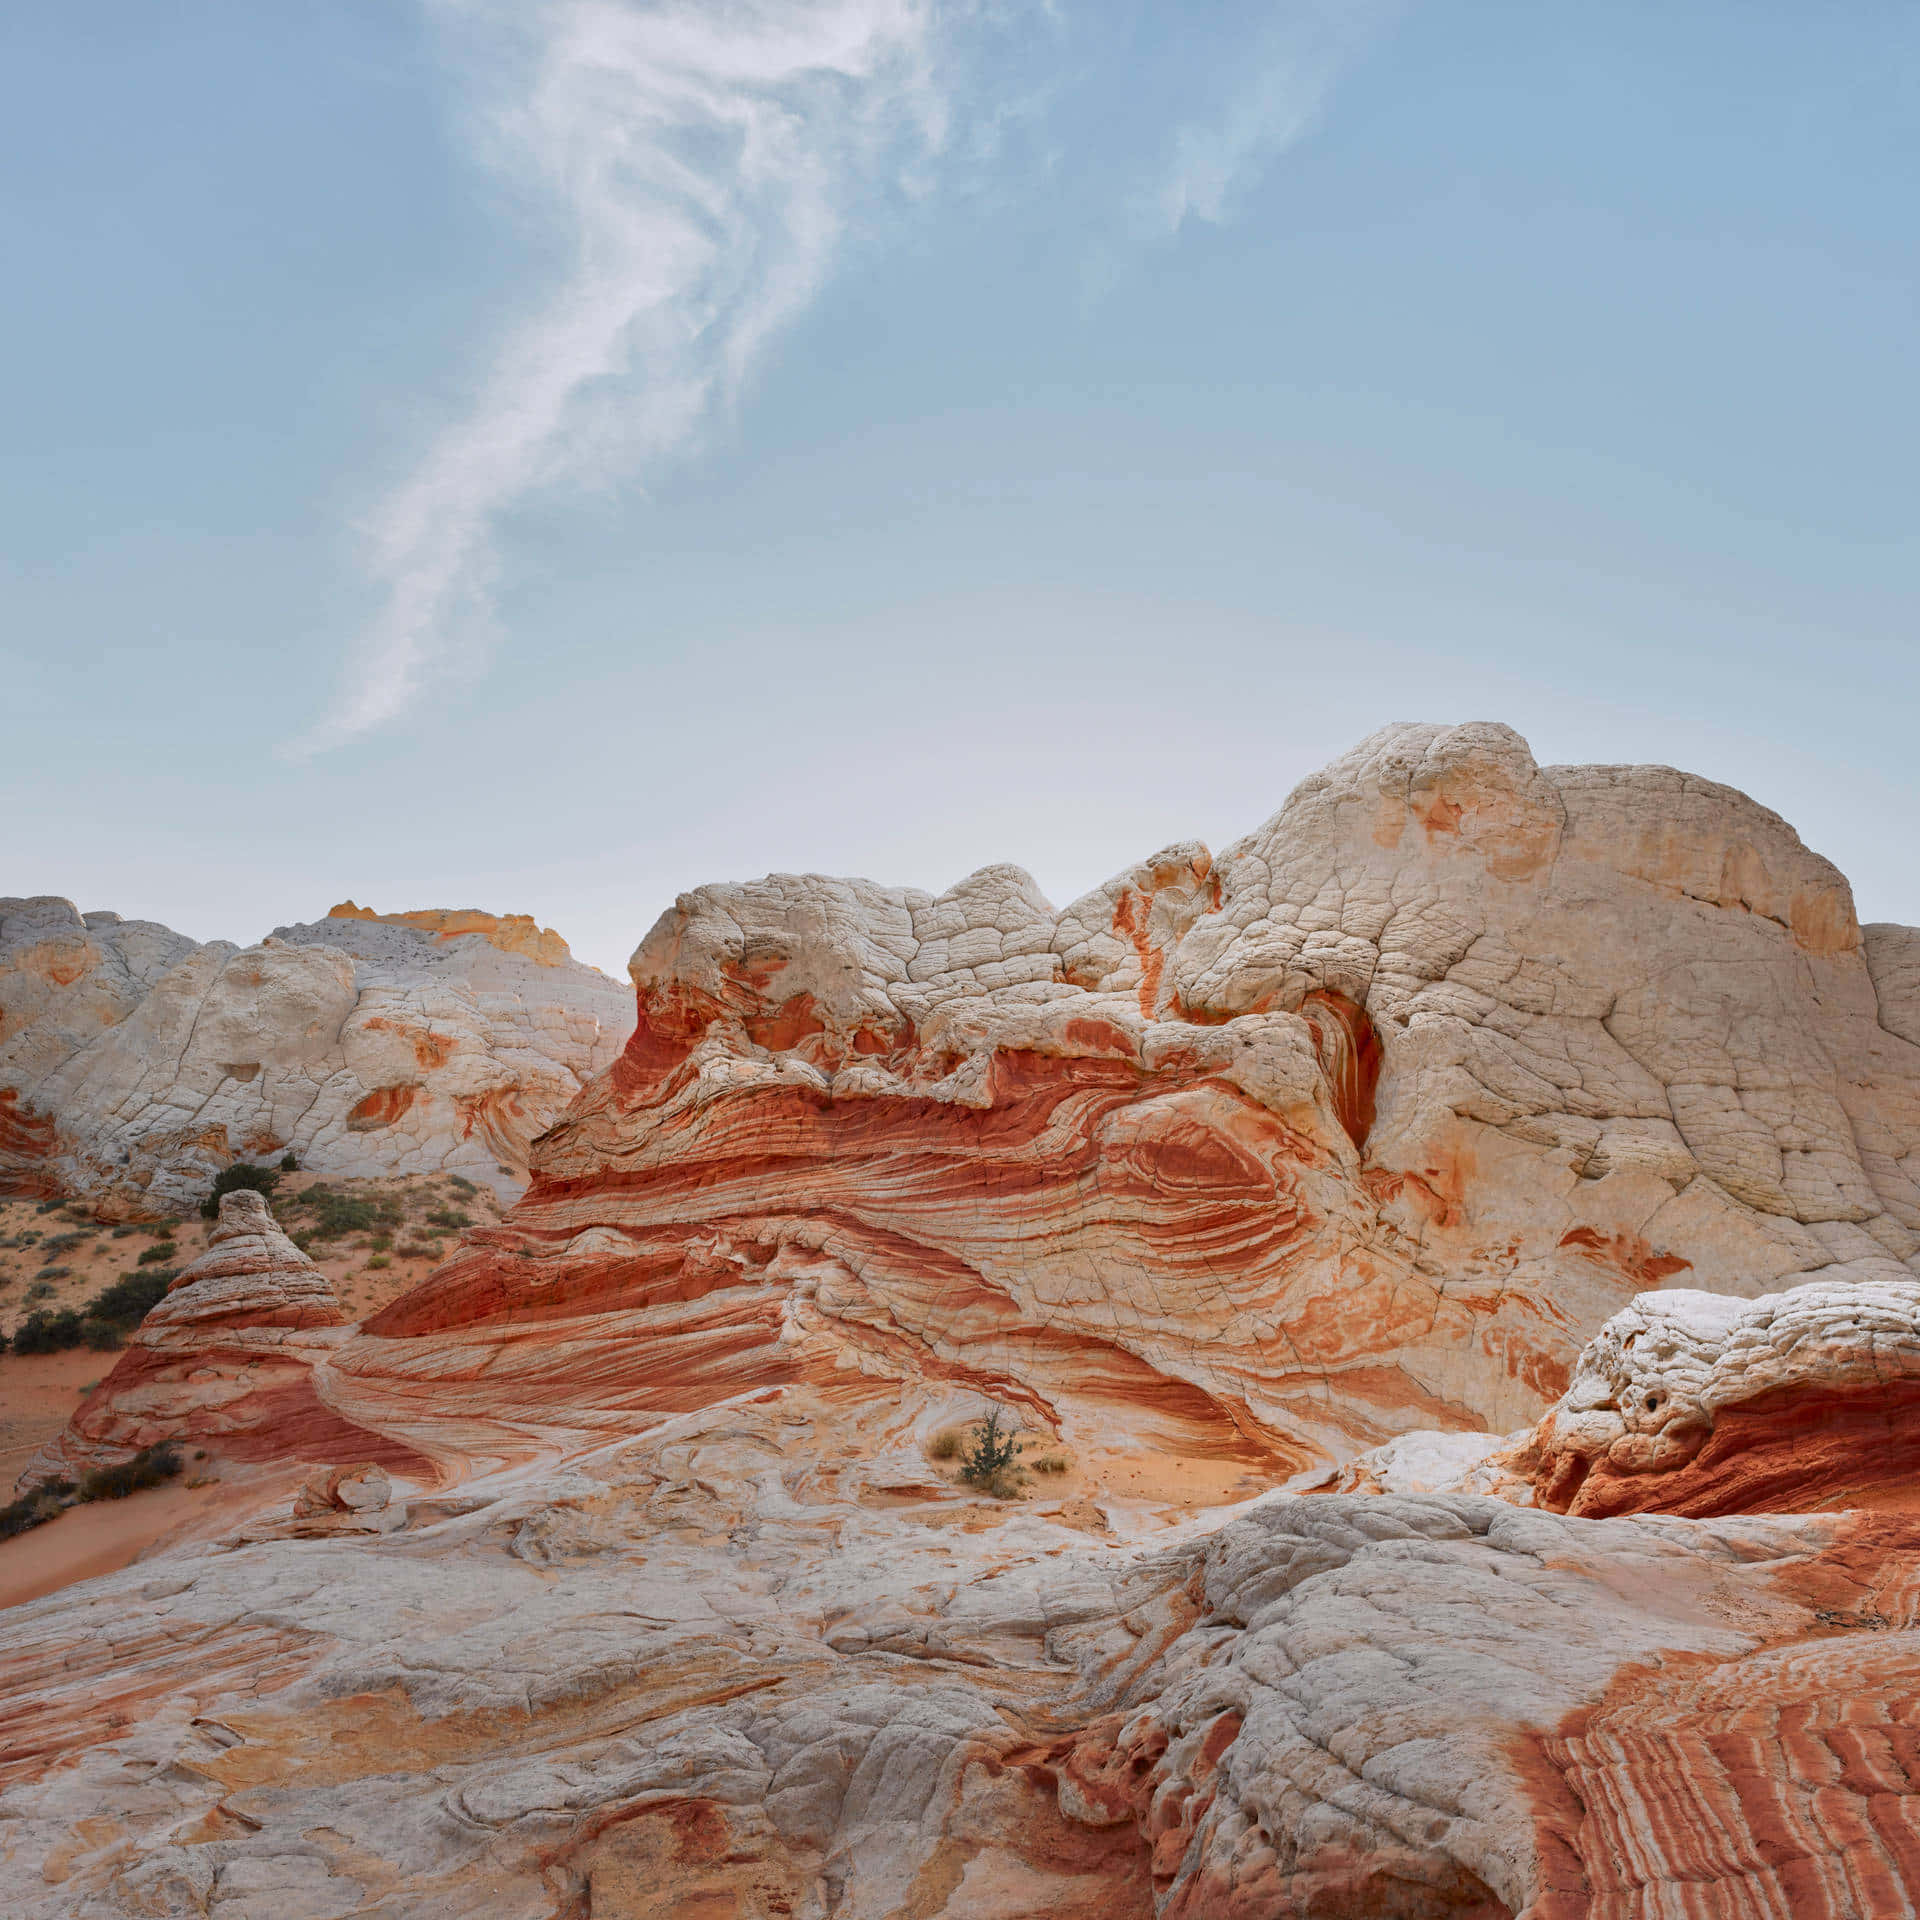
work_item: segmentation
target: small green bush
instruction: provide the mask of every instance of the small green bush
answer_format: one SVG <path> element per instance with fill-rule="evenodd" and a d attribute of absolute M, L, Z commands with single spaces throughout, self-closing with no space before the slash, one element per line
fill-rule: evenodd
<path fill-rule="evenodd" d="M 171 1271 L 129 1273 L 87 1302 L 86 1313 L 111 1324 L 131 1328 L 138 1325 L 149 1311 L 163 1298 L 176 1275 Z"/>
<path fill-rule="evenodd" d="M 397 1202 L 389 1197 L 378 1198 L 342 1193 L 324 1186 L 308 1189 L 304 1201 L 313 1218 L 308 1231 L 316 1239 L 333 1239 L 352 1233 L 368 1233 L 395 1228 L 401 1224 L 401 1211 Z"/>
<path fill-rule="evenodd" d="M 444 1208 L 431 1211 L 426 1217 L 430 1224 L 451 1231 L 463 1229 L 473 1224 L 471 1216 L 462 1211 Z"/>
<path fill-rule="evenodd" d="M 175 1275 L 170 1271 L 129 1273 L 78 1308 L 69 1307 L 53 1313 L 43 1308 L 29 1315 L 16 1330 L 11 1347 L 17 1355 L 58 1353 L 83 1346 L 95 1351 L 114 1351 L 165 1293 Z M 31 1289 L 26 1297 L 29 1302 L 34 1298 Z"/>
<path fill-rule="evenodd" d="M 998 1498 L 1012 1498 L 1017 1487 L 1016 1457 L 1019 1443 L 1012 1428 L 1003 1429 L 1001 1409 L 995 1406 L 990 1408 L 987 1418 L 966 1455 L 959 1474 L 962 1480 Z"/>
<path fill-rule="evenodd" d="M 243 1190 L 254 1190 L 270 1200 L 281 1176 L 277 1169 L 237 1162 L 216 1175 L 211 1192 L 200 1208 L 202 1216 L 210 1220 L 218 1217 L 220 1199 L 228 1193 Z"/>
<path fill-rule="evenodd" d="M 111 1237 L 116 1240 L 124 1239 L 135 1235 L 144 1230 L 142 1227 L 130 1224 L 123 1224 L 112 1228 Z"/>
<path fill-rule="evenodd" d="M 87 1337 L 82 1328 L 82 1315 L 69 1307 L 56 1313 L 42 1308 L 32 1313 L 16 1328 L 12 1342 L 13 1353 L 23 1356 L 46 1354 L 65 1351 L 84 1344 Z"/>
<path fill-rule="evenodd" d="M 64 1509 L 75 1489 L 71 1481 L 60 1479 L 43 1484 L 0 1508 L 0 1540 L 11 1538 L 56 1517 Z"/>
<path fill-rule="evenodd" d="M 295 1155 L 289 1150 L 279 1164 L 279 1171 L 283 1173 L 294 1173 L 300 1170 Z"/>
<path fill-rule="evenodd" d="M 447 1183 L 460 1195 L 472 1197 L 480 1191 L 475 1183 L 459 1175 L 450 1175 Z"/>
<path fill-rule="evenodd" d="M 71 1276 L 71 1269 L 62 1265 L 50 1265 L 39 1270 L 35 1277 L 39 1283 L 48 1283 Z M 52 1291 L 50 1285 L 47 1291 Z"/>
<path fill-rule="evenodd" d="M 392 1256 L 385 1252 L 374 1253 L 366 1262 L 366 1269 L 371 1270 L 382 1270 L 390 1268 L 392 1264 Z"/>
<path fill-rule="evenodd" d="M 163 1442 L 143 1450 L 125 1462 L 96 1469 L 83 1474 L 76 1491 L 76 1498 L 82 1503 L 126 1497 L 135 1492 L 159 1485 L 181 1472 L 182 1464 L 178 1451 L 171 1443 Z"/>
<path fill-rule="evenodd" d="M 52 1281 L 42 1278 L 34 1281 L 29 1287 L 24 1297 L 25 1303 L 29 1305 L 51 1297 L 55 1291 Z"/>
<path fill-rule="evenodd" d="M 176 1243 L 170 1240 L 156 1241 L 139 1254 L 137 1264 L 142 1266 L 161 1263 L 175 1257 L 178 1251 Z"/>

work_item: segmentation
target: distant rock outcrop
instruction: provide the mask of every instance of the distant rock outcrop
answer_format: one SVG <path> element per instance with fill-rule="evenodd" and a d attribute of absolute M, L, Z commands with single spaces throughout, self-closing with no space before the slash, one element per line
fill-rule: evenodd
<path fill-rule="evenodd" d="M 78 912 L 63 899 L 0 900 L 0 1192 L 78 1197 L 106 1217 L 166 1215 L 199 1200 L 218 1171 L 235 1160 L 274 1160 L 291 1150 L 306 1168 L 347 1177 L 456 1170 L 508 1196 L 520 1189 L 530 1142 L 616 1053 L 633 1025 L 631 991 L 571 959 L 560 936 L 525 919 L 449 911 L 374 918 L 348 905 L 320 922 L 280 928 L 255 948 L 197 944 L 158 925 Z"/>

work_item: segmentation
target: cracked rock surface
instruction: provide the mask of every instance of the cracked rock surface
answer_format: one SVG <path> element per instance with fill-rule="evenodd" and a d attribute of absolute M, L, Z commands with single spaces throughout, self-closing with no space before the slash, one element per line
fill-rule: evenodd
<path fill-rule="evenodd" d="M 628 990 L 571 958 L 563 941 L 523 917 L 441 912 L 375 918 L 348 904 L 323 921 L 284 928 L 244 951 L 223 940 L 200 945 L 153 922 L 130 922 L 52 897 L 0 899 L 0 1191 L 79 1198 L 102 1218 L 154 1218 L 185 1211 L 205 1195 L 215 1174 L 235 1160 L 276 1161 L 290 1149 L 308 1170 L 352 1178 L 449 1170 L 513 1195 L 524 1181 L 528 1144 L 625 1042 L 633 1023 Z"/>
<path fill-rule="evenodd" d="M 276 1326 L 300 1280 L 250 1204 L 223 1243 L 248 1310 L 191 1319 L 186 1275 L 130 1349 L 182 1358 L 271 1335 L 302 1344 L 308 1404 L 338 1429 L 265 1424 L 301 1491 L 204 1538 L 0 1614 L 0 1909 L 14 1915 L 742 1920 L 1426 1920 L 1875 1919 L 1920 1908 L 1920 1395 L 1920 935 L 1857 925 L 1844 879 L 1748 798 L 1665 768 L 1541 768 L 1505 727 L 1390 727 L 1300 787 L 1275 819 L 1219 854 L 1182 841 L 1057 911 L 1017 867 L 988 866 L 942 895 L 798 875 L 683 895 L 635 952 L 632 1036 L 531 1148 L 525 1198 L 362 1325 Z M 992 1406 L 1023 1448 L 999 1499 L 956 1472 Z M 336 941 L 416 937 L 354 920 Z"/>

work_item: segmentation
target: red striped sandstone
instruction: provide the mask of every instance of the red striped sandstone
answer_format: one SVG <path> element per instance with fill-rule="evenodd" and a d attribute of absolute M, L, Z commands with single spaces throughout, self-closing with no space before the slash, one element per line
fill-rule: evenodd
<path fill-rule="evenodd" d="M 1906 1446 L 1905 1353 L 1920 1213 L 1920 970 L 1905 930 L 1857 928 L 1842 879 L 1751 801 L 1662 769 L 1541 769 L 1504 728 L 1391 729 L 1302 787 L 1275 821 L 1218 857 L 1176 846 L 1057 914 L 1016 869 L 989 868 L 942 896 L 794 876 L 687 895 L 639 949 L 634 1038 L 535 1149 L 529 1195 L 426 1282 L 313 1362 L 314 1397 L 337 1417 L 433 1463 L 393 1469 L 386 1534 L 297 1540 L 293 1515 L 17 1609 L 0 1627 L 0 1895 L 22 1918 L 85 1913 L 837 1920 L 1481 1915 L 1545 1920 L 1867 1919 L 1920 1906 L 1920 1522 L 1897 1512 L 1728 1512 L 1897 1500 L 1906 1455 L 1765 1443 L 1840 1394 Z M 1138 1471 L 1280 1473 L 1384 1440 L 1432 1486 L 1554 1406 L 1551 1453 L 1589 1461 L 1569 1498 L 1709 1513 L 1598 1518 L 1469 1494 L 1271 1496 L 1232 1516 L 1133 1492 Z M 965 1497 L 928 1464 L 929 1438 L 994 1397 L 1073 1461 L 1067 1482 L 1006 1507 Z M 1713 1418 L 1701 1445 L 1620 1402 L 1655 1376 Z"/>
<path fill-rule="evenodd" d="M 25 1481 L 77 1474 L 164 1442 L 215 1449 L 228 1461 L 337 1460 L 362 1456 L 418 1470 L 423 1461 L 406 1443 L 367 1431 L 333 1410 L 315 1386 L 335 1351 L 348 1336 L 347 1316 L 322 1274 L 278 1227 L 260 1194 L 243 1191 L 225 1195 L 206 1251 L 181 1272 L 56 1442 L 30 1462 Z"/>

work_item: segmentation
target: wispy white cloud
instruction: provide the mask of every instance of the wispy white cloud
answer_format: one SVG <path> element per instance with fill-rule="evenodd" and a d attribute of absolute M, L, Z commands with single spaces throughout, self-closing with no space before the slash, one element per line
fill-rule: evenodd
<path fill-rule="evenodd" d="M 431 10 L 473 87 L 490 153 L 512 180 L 550 195 L 571 228 L 571 269 L 553 297 L 503 343 L 473 402 L 370 519 L 371 568 L 385 603 L 352 651 L 337 702 L 295 751 L 337 746 L 400 716 L 437 666 L 486 627 L 499 515 L 538 486 L 631 474 L 694 443 L 711 417 L 731 403 L 767 342 L 813 298 L 840 248 L 851 202 L 891 169 L 900 184 L 943 139 L 944 103 L 934 73 L 932 0 L 428 0 Z"/>
<path fill-rule="evenodd" d="M 563 238 L 566 267 L 551 292 L 497 347 L 466 406 L 366 521 L 367 555 L 379 609 L 351 649 L 335 703 L 290 753 L 336 748 L 403 716 L 439 669 L 473 658 L 487 640 L 502 518 L 538 489 L 643 476 L 693 447 L 729 411 L 768 344 L 813 300 L 874 196 L 985 182 L 998 164 L 1000 198 L 1073 171 L 1042 127 L 1053 101 L 1127 86 L 1100 1 L 1010 0 L 420 0 L 439 30 L 489 163 Z M 1259 173 L 1309 130 L 1336 75 L 1372 35 L 1395 0 L 1274 0 L 1253 10 L 1250 32 L 1220 34 L 1212 107 L 1176 121 L 1160 148 L 1166 163 L 1133 198 L 1109 185 L 1109 155 L 1086 156 L 1109 215 L 1128 231 L 1119 253 L 1174 235 L 1190 217 L 1222 222 Z"/>
<path fill-rule="evenodd" d="M 1219 224 L 1233 217 L 1239 197 L 1255 185 L 1272 163 L 1311 131 L 1338 76 L 1386 24 L 1389 0 L 1280 0 L 1237 62 L 1224 98 L 1213 113 L 1181 123 L 1173 132 L 1167 164 L 1135 204 L 1137 224 L 1151 234 L 1172 235 L 1191 217 Z"/>

